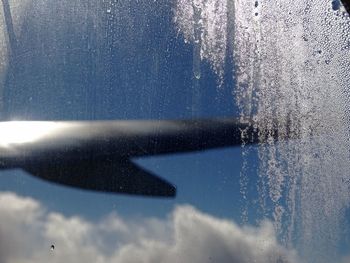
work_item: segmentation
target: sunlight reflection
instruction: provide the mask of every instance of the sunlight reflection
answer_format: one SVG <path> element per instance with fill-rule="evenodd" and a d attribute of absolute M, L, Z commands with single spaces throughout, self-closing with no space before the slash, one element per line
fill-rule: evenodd
<path fill-rule="evenodd" d="M 49 134 L 58 129 L 58 124 L 54 122 L 39 122 L 17 121 L 12 121 L 10 122 L 4 122 L 0 123 L 0 147 L 9 147 L 14 144 L 19 144 L 32 142 L 37 140 Z"/>

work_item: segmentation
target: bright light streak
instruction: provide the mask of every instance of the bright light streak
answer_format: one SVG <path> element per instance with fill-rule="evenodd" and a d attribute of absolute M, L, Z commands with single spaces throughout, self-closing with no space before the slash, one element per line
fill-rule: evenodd
<path fill-rule="evenodd" d="M 37 121 L 39 122 L 17 121 L 13 121 L 9 122 L 4 122 L 0 123 L 0 147 L 10 147 L 11 145 L 18 144 L 33 142 L 53 132 L 58 129 L 58 124 L 54 122 L 43 122 Z"/>

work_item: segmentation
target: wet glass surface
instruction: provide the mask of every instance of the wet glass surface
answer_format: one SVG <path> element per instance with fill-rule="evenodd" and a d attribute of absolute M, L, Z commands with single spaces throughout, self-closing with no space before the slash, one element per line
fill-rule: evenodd
<path fill-rule="evenodd" d="M 18 169 L 2 170 L 0 174 L 0 262 L 279 262 L 349 262 L 349 148 L 349 32 L 349 17 L 340 1 L 323 0 L 283 1 L 272 4 L 268 1 L 176 0 L 172 1 L 130 0 L 2 0 L 0 27 L 0 120 L 147 120 L 213 118 L 220 117 L 247 117 L 253 119 L 262 139 L 268 143 L 191 153 L 133 159 L 138 165 L 176 185 L 178 192 L 176 199 L 150 198 L 91 192 L 48 183 Z M 274 133 L 281 137 L 291 133 L 298 139 L 276 142 Z M 31 131 L 18 129 L 20 133 L 27 134 Z"/>

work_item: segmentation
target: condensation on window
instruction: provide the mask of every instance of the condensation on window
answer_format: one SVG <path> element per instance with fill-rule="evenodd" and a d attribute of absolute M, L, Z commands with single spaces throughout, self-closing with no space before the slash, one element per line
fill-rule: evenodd
<path fill-rule="evenodd" d="M 200 61 L 205 60 L 209 61 L 213 70 L 218 76 L 221 82 L 224 74 L 224 65 L 227 52 L 229 25 L 228 19 L 233 19 L 228 17 L 228 7 L 231 4 L 227 1 L 221 1 L 211 0 L 207 1 L 195 0 L 191 1 L 179 0 L 176 4 L 174 15 L 175 16 L 174 20 L 179 30 L 184 35 L 184 41 L 193 43 L 194 54 L 193 61 L 193 73 L 197 78 L 200 74 Z"/>
<path fill-rule="evenodd" d="M 254 186 L 259 195 L 258 200 L 261 217 L 272 217 L 276 230 L 286 246 L 296 247 L 306 262 L 332 262 L 339 252 L 341 240 L 346 236 L 344 232 L 344 222 L 350 200 L 349 147 L 349 103 L 350 19 L 340 1 L 320 0 L 280 1 L 273 2 L 262 0 L 237 1 L 201 0 L 179 1 L 175 15 L 178 27 L 184 35 L 185 40 L 200 44 L 200 55 L 198 59 L 209 61 L 220 79 L 227 51 L 233 46 L 235 70 L 232 77 L 236 79 L 234 90 L 242 117 L 249 117 L 255 120 L 262 140 L 271 139 L 259 146 L 259 182 Z M 249 195 L 249 177 L 244 171 L 250 163 L 245 163 L 241 180 L 243 196 Z M 274 141 L 275 136 L 282 138 L 290 136 L 298 139 L 288 141 Z M 245 219 L 249 219 L 248 209 L 244 208 L 243 214 Z M 246 149 L 248 156 L 250 150 Z"/>

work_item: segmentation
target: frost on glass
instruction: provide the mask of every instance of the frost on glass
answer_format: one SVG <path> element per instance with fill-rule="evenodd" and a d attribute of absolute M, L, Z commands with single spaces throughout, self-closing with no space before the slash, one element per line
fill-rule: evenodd
<path fill-rule="evenodd" d="M 210 1 L 194 0 L 189 1 L 185 0 L 179 0 L 176 4 L 174 15 L 174 19 L 177 26 L 184 36 L 185 41 L 193 43 L 194 54 L 193 61 L 193 73 L 196 78 L 200 78 L 200 62 L 204 59 L 209 61 L 215 73 L 222 79 L 224 72 L 224 64 L 226 53 L 228 24 L 227 7 L 228 3 L 226 1 L 208 0 Z"/>
<path fill-rule="evenodd" d="M 276 126 L 279 137 L 291 133 L 300 138 L 296 141 L 262 144 L 259 150 L 260 166 L 259 173 L 264 186 L 261 192 L 268 192 L 263 203 L 271 201 L 273 208 L 269 212 L 273 214 L 276 226 L 286 243 L 291 245 L 295 240 L 301 254 L 309 260 L 319 260 L 321 255 L 325 263 L 334 258 L 344 231 L 345 211 L 349 204 L 349 168 L 348 115 L 347 110 L 349 77 L 348 73 L 349 19 L 342 8 L 334 10 L 330 1 L 304 1 L 294 2 L 282 1 L 272 5 L 265 1 L 243 1 L 235 4 L 236 47 L 236 61 L 239 70 L 237 76 L 237 98 L 244 116 L 255 116 L 258 120 L 262 138 L 270 135 Z M 282 221 L 287 222 L 283 227 Z"/>
<path fill-rule="evenodd" d="M 349 167 L 349 102 L 350 20 L 343 7 L 339 1 L 314 0 L 280 1 L 218 1 L 179 1 L 176 12 L 176 21 L 186 40 L 196 42 L 196 27 L 200 21 L 201 59 L 209 61 L 219 76 L 224 63 L 225 51 L 230 45 L 234 45 L 234 56 L 236 85 L 234 89 L 241 116 L 254 118 L 258 123 L 261 139 L 272 138 L 259 146 L 259 182 L 256 188 L 259 192 L 259 200 L 262 217 L 272 218 L 277 232 L 283 243 L 289 247 L 296 247 L 303 258 L 308 262 L 330 262 L 346 254 L 341 246 L 347 234 L 344 226 L 350 202 L 349 187 L 350 180 Z M 272 139 L 276 132 L 279 137 L 290 135 L 299 139 L 277 142 Z M 241 180 L 243 194 L 246 195 L 249 181 L 246 173 Z M 247 169 L 248 164 L 246 159 L 243 169 Z M 248 212 L 244 211 L 243 217 L 248 217 Z M 233 31 L 233 37 L 226 37 Z"/>

